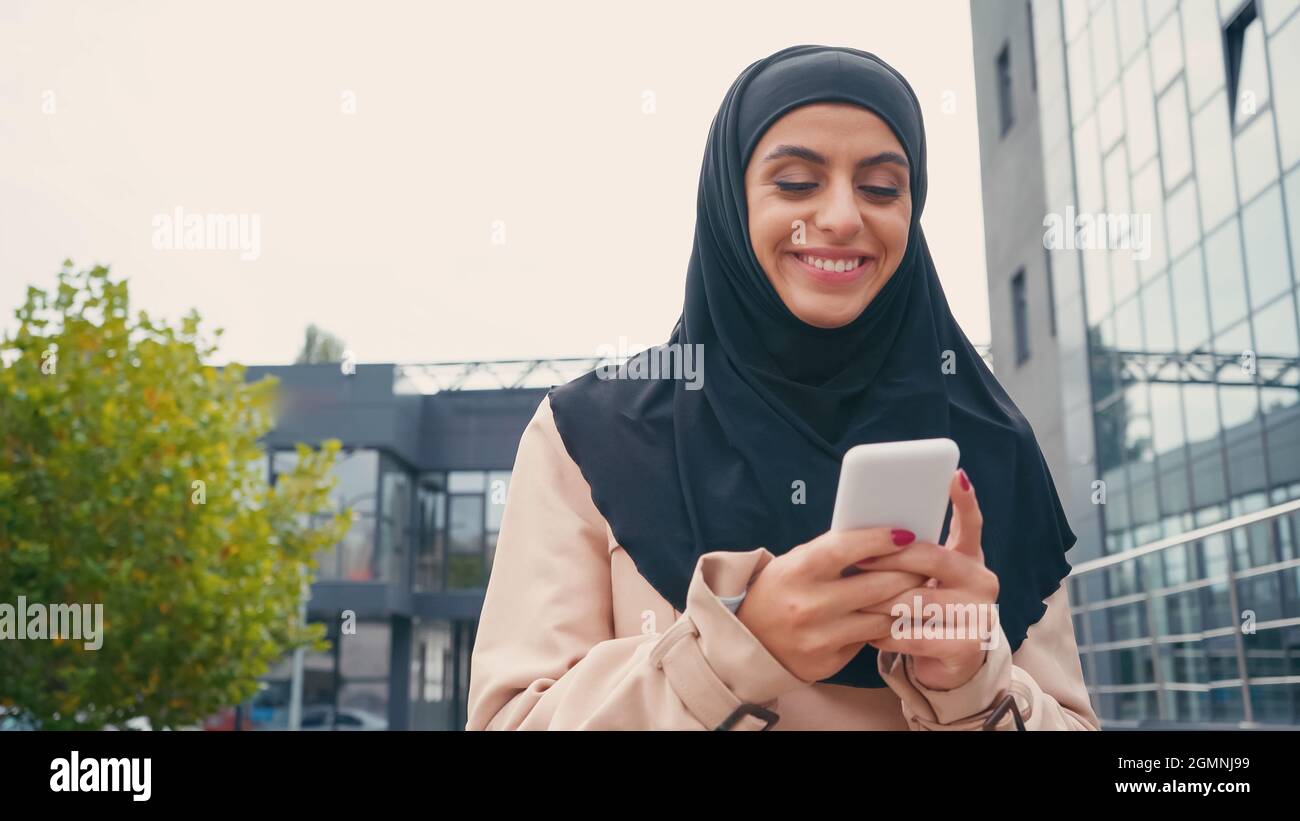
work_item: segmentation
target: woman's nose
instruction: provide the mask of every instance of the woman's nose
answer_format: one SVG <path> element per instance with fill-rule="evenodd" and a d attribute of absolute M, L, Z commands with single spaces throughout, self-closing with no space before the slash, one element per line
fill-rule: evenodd
<path fill-rule="evenodd" d="M 818 209 L 815 222 L 818 229 L 841 239 L 849 239 L 862 230 L 863 223 L 852 184 L 831 185 L 824 195 Z"/>

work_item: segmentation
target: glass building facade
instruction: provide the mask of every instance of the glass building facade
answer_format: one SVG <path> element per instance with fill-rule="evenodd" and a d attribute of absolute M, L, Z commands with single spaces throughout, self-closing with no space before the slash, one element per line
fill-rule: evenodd
<path fill-rule="evenodd" d="M 1031 68 L 1040 129 L 1042 166 L 1046 215 L 1087 215 L 1140 228 L 1150 218 L 1147 248 L 1094 241 L 1082 250 L 1049 249 L 1054 343 L 1048 350 L 1058 359 L 1067 468 L 1056 478 L 1080 539 L 1069 584 L 1077 639 L 1095 707 L 1107 727 L 1300 725 L 1300 358 L 1296 263 L 1300 245 L 1300 1 L 1278 0 L 1033 0 L 1023 5 L 1031 54 L 1019 55 Z M 999 65 L 976 68 L 1001 77 L 1007 71 Z"/>

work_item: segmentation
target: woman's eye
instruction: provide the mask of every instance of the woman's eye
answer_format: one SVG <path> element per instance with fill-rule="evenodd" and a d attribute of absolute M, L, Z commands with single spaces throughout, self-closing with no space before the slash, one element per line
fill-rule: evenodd
<path fill-rule="evenodd" d="M 779 181 L 774 181 L 779 190 L 786 192 L 804 192 L 816 187 L 816 183 L 812 182 L 801 182 Z"/>
<path fill-rule="evenodd" d="M 900 196 L 900 192 L 898 188 L 891 187 L 871 186 L 861 186 L 860 189 L 872 196 L 891 199 L 895 199 Z"/>

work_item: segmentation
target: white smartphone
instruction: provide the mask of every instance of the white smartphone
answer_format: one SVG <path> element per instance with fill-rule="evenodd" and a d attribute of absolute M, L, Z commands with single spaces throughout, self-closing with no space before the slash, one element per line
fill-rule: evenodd
<path fill-rule="evenodd" d="M 831 530 L 845 530 L 887 526 L 908 529 L 916 535 L 917 541 L 938 543 L 948 505 L 950 484 L 960 456 L 958 445 L 948 437 L 857 445 L 850 449 L 843 459 Z"/>

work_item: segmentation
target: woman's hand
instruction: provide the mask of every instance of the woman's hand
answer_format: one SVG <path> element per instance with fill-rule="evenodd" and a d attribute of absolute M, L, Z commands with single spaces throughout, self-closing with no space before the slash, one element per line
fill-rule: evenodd
<path fill-rule="evenodd" d="M 886 601 L 923 583 L 925 577 L 904 571 L 886 571 L 844 575 L 847 568 L 869 557 L 893 557 L 912 548 L 915 536 L 907 530 L 880 528 L 828 532 L 774 559 L 752 580 L 746 597 L 735 615 L 788 671 L 810 683 L 827 677 L 841 670 L 869 641 L 888 638 L 894 618 L 888 612 L 874 613 L 864 610 L 865 603 Z"/>
<path fill-rule="evenodd" d="M 861 566 L 872 570 L 864 575 L 871 576 L 880 571 L 903 571 L 925 577 L 930 581 L 863 609 L 871 614 L 891 613 L 896 606 L 903 605 L 901 612 L 913 621 L 912 637 L 896 638 L 892 635 L 867 642 L 878 649 L 912 655 L 914 676 L 922 686 L 937 690 L 951 690 L 969 681 L 983 665 L 987 651 L 982 644 L 991 639 L 986 632 L 1000 630 L 995 614 L 999 587 L 997 576 L 985 566 L 981 542 L 982 516 L 974 491 L 963 469 L 956 472 L 949 489 L 954 511 L 945 546 L 919 542 L 898 553 L 876 557 Z M 923 608 L 933 602 L 944 610 L 942 638 L 922 637 L 920 627 L 930 621 Z M 961 606 L 974 604 L 978 622 L 972 622 Z M 918 598 L 923 612 L 915 612 Z"/>

